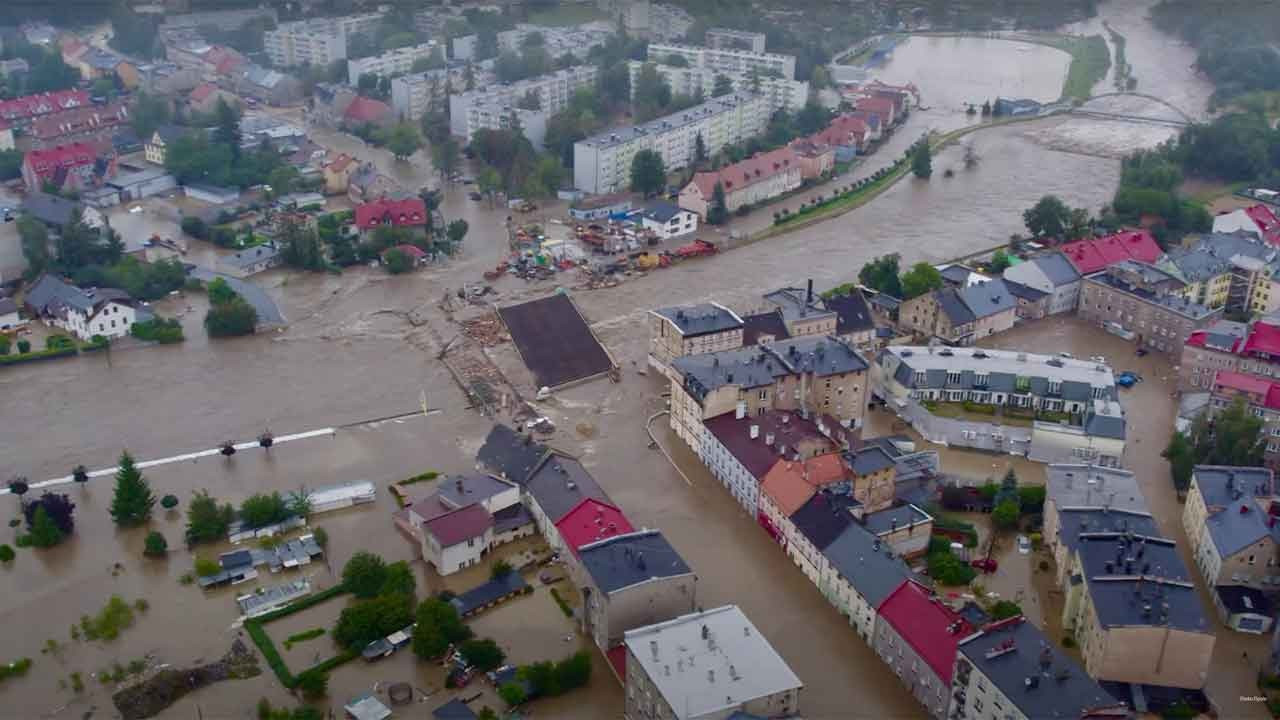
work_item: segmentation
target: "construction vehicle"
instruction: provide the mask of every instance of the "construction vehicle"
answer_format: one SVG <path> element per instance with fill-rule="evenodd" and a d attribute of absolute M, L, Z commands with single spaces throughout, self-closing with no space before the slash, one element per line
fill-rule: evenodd
<path fill-rule="evenodd" d="M 717 246 L 711 242 L 695 238 L 694 242 L 678 247 L 671 254 L 677 259 L 685 259 L 695 257 L 712 255 L 718 252 Z"/>

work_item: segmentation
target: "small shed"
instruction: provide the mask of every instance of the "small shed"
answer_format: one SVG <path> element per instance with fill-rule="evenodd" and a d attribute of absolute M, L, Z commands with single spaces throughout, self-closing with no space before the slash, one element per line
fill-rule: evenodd
<path fill-rule="evenodd" d="M 345 714 L 354 720 L 384 720 L 392 715 L 391 710 L 384 705 L 376 698 L 367 694 L 358 697 L 344 705 Z"/>

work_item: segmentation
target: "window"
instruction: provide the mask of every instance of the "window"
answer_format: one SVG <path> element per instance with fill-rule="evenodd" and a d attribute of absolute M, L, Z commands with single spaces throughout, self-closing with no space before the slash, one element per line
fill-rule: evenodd
<path fill-rule="evenodd" d="M 758 399 L 762 401 L 766 401 L 768 397 L 768 389 L 761 389 L 758 394 Z"/>
<path fill-rule="evenodd" d="M 957 372 L 950 372 L 950 370 L 947 374 L 947 385 L 958 385 L 961 381 L 961 373 Z"/>

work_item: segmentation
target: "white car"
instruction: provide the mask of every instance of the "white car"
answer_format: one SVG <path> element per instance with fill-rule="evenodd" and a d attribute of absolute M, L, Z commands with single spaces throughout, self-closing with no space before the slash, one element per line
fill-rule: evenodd
<path fill-rule="evenodd" d="M 1028 537 L 1024 535 L 1019 535 L 1017 538 L 1017 549 L 1020 554 L 1029 554 L 1031 551 L 1031 543 Z"/>

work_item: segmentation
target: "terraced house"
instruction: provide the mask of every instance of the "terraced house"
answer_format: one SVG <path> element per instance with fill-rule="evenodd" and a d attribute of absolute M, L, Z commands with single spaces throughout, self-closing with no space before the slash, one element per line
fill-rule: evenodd
<path fill-rule="evenodd" d="M 1268 468 L 1275 469 L 1280 466 L 1280 382 L 1230 371 L 1218 371 L 1213 379 L 1209 409 L 1211 413 L 1219 412 L 1238 400 L 1245 402 L 1249 413 L 1263 421 L 1263 431 L 1266 438 L 1265 463 Z"/>
<path fill-rule="evenodd" d="M 1274 312 L 1280 307 L 1280 283 L 1275 278 L 1280 271 L 1280 250 L 1262 241 L 1254 234 L 1243 230 L 1230 233 L 1214 233 L 1203 236 L 1189 246 L 1171 251 L 1158 266 L 1187 283 L 1180 291 L 1181 296 L 1195 303 L 1211 308 L 1223 308 L 1251 315 Z"/>

